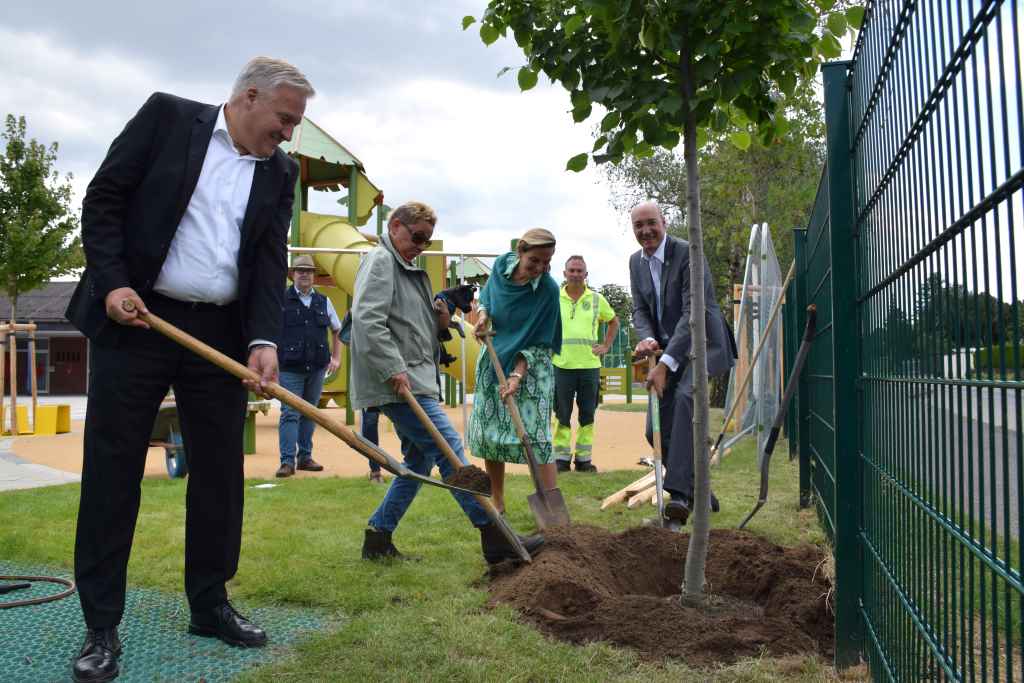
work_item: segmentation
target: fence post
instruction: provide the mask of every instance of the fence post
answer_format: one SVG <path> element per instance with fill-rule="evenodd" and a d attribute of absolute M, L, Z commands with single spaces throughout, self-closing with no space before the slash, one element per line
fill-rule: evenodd
<path fill-rule="evenodd" d="M 863 647 L 863 626 L 860 611 L 864 581 L 863 555 L 859 535 L 862 522 L 862 487 L 860 471 L 858 403 L 857 392 L 860 340 L 857 303 L 858 291 L 854 229 L 853 166 L 850 126 L 848 62 L 835 62 L 823 66 L 825 104 L 827 159 L 827 179 L 829 191 L 831 283 L 834 374 L 835 532 L 836 596 L 835 612 L 836 644 L 835 658 L 837 669 L 859 664 Z"/>
<path fill-rule="evenodd" d="M 790 380 L 798 382 L 796 401 L 794 437 L 796 441 L 796 450 L 799 460 L 799 508 L 807 508 L 811 503 L 811 481 L 810 458 L 809 421 L 810 414 L 807 382 L 803 375 Z M 802 338 L 806 320 L 807 295 L 806 288 L 806 258 L 807 228 L 798 228 L 793 230 L 794 236 L 794 250 L 795 272 L 793 283 L 793 346 L 798 347 Z"/>

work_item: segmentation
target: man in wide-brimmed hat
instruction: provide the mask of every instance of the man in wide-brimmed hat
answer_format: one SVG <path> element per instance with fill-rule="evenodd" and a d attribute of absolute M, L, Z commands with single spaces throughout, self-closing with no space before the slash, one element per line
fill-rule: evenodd
<path fill-rule="evenodd" d="M 299 254 L 293 260 L 289 274 L 294 284 L 287 289 L 284 297 L 282 342 L 278 347 L 281 386 L 314 405 L 318 404 L 325 378 L 336 372 L 340 364 L 340 338 L 341 322 L 330 299 L 314 290 L 313 285 L 316 267 L 311 256 Z M 312 458 L 312 436 L 315 426 L 311 420 L 289 406 L 282 405 L 279 426 L 280 464 L 276 477 L 290 477 L 298 470 L 319 472 L 324 467 Z"/>

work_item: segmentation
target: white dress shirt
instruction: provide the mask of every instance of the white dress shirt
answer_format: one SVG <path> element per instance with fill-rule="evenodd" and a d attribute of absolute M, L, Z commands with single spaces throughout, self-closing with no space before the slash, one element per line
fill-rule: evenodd
<path fill-rule="evenodd" d="M 174 236 L 162 268 L 154 286 L 156 292 L 177 300 L 189 302 L 205 302 L 224 306 L 238 299 L 238 258 L 241 230 L 254 176 L 255 164 L 263 158 L 238 152 L 228 132 L 222 105 L 206 153 L 197 185 Z"/>
<path fill-rule="evenodd" d="M 653 284 L 655 297 L 655 314 L 660 325 L 661 317 L 661 277 L 664 263 L 667 240 L 667 234 L 653 254 L 649 257 L 641 250 L 641 260 L 648 264 Z M 670 355 L 663 353 L 660 359 L 673 373 L 678 370 L 679 362 Z M 643 341 L 656 341 L 651 336 Z"/>

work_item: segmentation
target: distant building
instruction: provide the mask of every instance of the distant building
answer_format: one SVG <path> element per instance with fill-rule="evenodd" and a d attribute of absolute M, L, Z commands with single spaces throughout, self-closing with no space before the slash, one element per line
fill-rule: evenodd
<path fill-rule="evenodd" d="M 38 393 L 43 394 L 86 394 L 88 381 L 88 341 L 63 315 L 78 282 L 51 282 L 41 288 L 19 295 L 16 314 L 18 323 L 34 322 L 37 326 L 35 367 Z M 29 342 L 27 333 L 19 333 L 17 340 L 17 385 L 19 395 L 30 395 L 29 354 Z M 9 391 L 10 381 L 9 347 L 5 347 L 3 355 L 5 393 Z M 10 315 L 10 301 L 0 293 L 0 322 L 7 322 Z"/>

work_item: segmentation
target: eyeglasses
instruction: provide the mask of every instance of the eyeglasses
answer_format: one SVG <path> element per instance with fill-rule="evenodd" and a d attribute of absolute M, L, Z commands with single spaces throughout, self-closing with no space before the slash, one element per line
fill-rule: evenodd
<path fill-rule="evenodd" d="M 412 230 L 409 226 L 404 223 L 400 223 L 409 233 L 413 243 L 426 249 L 432 245 L 432 240 L 428 238 L 426 234 L 422 232 Z"/>

